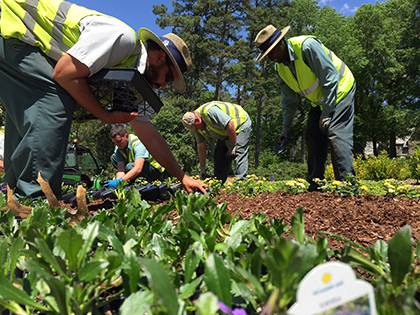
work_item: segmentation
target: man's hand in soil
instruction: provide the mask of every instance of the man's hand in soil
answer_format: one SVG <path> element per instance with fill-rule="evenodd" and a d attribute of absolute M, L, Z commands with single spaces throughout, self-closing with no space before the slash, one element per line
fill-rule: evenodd
<path fill-rule="evenodd" d="M 119 183 L 124 180 L 121 178 L 116 178 L 112 180 L 108 180 L 104 183 L 104 187 L 109 188 L 117 189 L 115 188 L 117 188 Z"/>
<path fill-rule="evenodd" d="M 208 192 L 206 190 L 208 186 L 202 182 L 198 180 L 196 180 L 192 178 L 187 175 L 184 175 L 181 182 L 184 188 L 187 192 L 199 191 L 203 193 L 204 193 Z"/>

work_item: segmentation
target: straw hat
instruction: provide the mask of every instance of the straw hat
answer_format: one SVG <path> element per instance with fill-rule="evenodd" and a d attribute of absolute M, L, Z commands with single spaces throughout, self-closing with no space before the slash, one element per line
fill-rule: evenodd
<path fill-rule="evenodd" d="M 169 57 L 176 70 L 175 79 L 172 84 L 175 89 L 179 92 L 185 92 L 186 85 L 183 73 L 192 68 L 192 62 L 189 50 L 186 44 L 180 37 L 173 33 L 169 33 L 159 37 L 147 28 L 141 28 L 139 31 L 140 41 L 145 42 L 151 40 L 159 45 L 162 49 Z"/>
<path fill-rule="evenodd" d="M 256 59 L 258 62 L 265 58 L 270 51 L 277 45 L 290 29 L 290 26 L 287 26 L 281 30 L 278 29 L 272 25 L 268 25 L 258 33 L 254 41 L 261 52 Z"/>

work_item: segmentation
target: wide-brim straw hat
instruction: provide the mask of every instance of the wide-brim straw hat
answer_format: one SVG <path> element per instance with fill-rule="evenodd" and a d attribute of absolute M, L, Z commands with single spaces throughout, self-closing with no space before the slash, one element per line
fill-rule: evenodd
<path fill-rule="evenodd" d="M 141 28 L 139 31 L 140 40 L 144 43 L 148 40 L 151 40 L 160 46 L 163 51 L 168 55 L 171 61 L 174 66 L 176 73 L 174 73 L 174 80 L 172 83 L 173 87 L 179 92 L 185 92 L 186 88 L 186 83 L 184 78 L 183 73 L 189 70 L 192 66 L 192 62 L 189 50 L 187 45 L 180 37 L 173 33 L 169 33 L 159 37 L 147 28 Z"/>
<path fill-rule="evenodd" d="M 259 49 L 261 50 L 261 53 L 257 56 L 256 61 L 260 61 L 265 58 L 272 49 L 279 43 L 289 30 L 291 26 L 287 26 L 280 30 L 272 25 L 268 25 L 259 32 L 256 36 L 254 41 Z"/>

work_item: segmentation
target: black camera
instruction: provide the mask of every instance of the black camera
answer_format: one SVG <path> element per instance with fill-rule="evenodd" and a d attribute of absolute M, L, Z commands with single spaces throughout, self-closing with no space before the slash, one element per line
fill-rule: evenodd
<path fill-rule="evenodd" d="M 130 112 L 145 111 L 149 114 L 158 113 L 163 105 L 162 101 L 150 85 L 146 79 L 137 69 L 121 68 L 114 68 L 110 69 L 104 69 L 89 78 L 88 82 L 93 94 L 99 102 L 103 105 L 106 110 L 111 112 L 116 111 Z M 94 119 L 93 115 L 83 110 L 75 112 L 75 119 L 79 120 Z"/>

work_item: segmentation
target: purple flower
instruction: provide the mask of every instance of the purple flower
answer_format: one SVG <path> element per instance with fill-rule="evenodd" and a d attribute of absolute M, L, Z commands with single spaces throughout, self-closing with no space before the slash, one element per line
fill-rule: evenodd
<path fill-rule="evenodd" d="M 220 310 L 225 313 L 228 314 L 232 314 L 232 309 L 223 303 L 219 301 L 217 302 L 219 309 Z"/>
<path fill-rule="evenodd" d="M 232 315 L 247 315 L 246 311 L 244 309 L 240 308 L 237 308 L 232 311 Z"/>
<path fill-rule="evenodd" d="M 223 313 L 231 315 L 247 315 L 246 311 L 244 309 L 240 308 L 236 308 L 232 310 L 232 309 L 223 303 L 219 301 L 217 303 L 219 308 Z"/>

